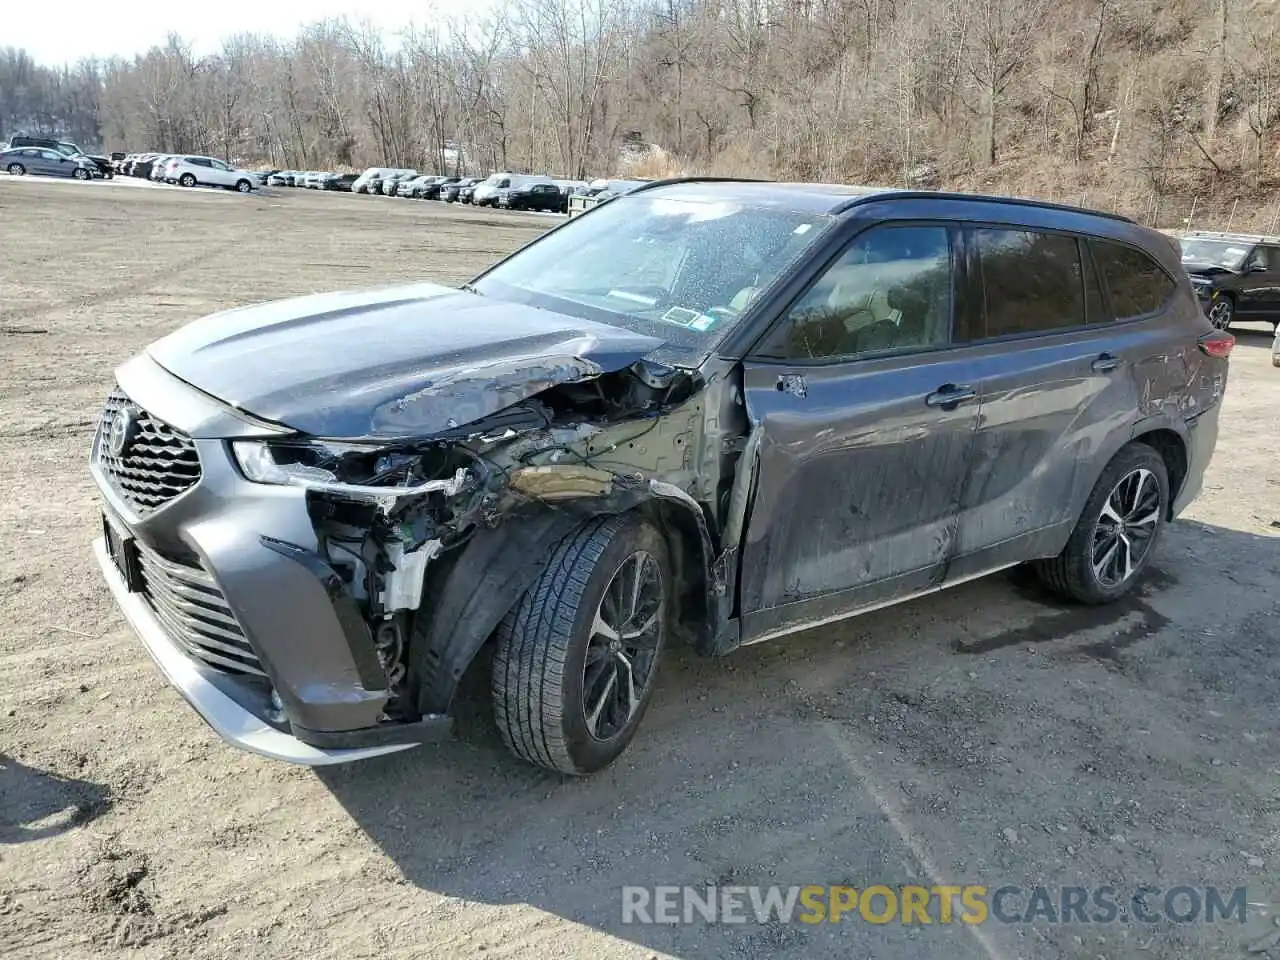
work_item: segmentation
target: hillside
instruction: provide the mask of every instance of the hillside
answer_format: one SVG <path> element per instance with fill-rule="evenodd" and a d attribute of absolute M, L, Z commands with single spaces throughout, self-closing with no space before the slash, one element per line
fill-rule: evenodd
<path fill-rule="evenodd" d="M 18 50 L 0 51 L 0 133 L 52 131 L 105 149 L 199 151 L 243 161 L 307 168 L 385 163 L 419 167 L 442 166 L 444 144 L 457 142 L 477 169 L 526 169 L 580 177 L 613 173 L 627 144 L 661 145 L 643 164 L 653 173 L 674 171 L 952 187 L 1030 195 L 1120 210 L 1160 226 L 1277 228 L 1280 217 L 1280 17 L 1274 1 L 1204 0 L 741 0 L 733 1 L 509 0 L 490 17 L 385 38 L 346 21 L 315 24 L 290 41 L 239 35 L 214 56 L 195 57 L 179 37 L 134 59 L 54 68 L 34 64 Z"/>

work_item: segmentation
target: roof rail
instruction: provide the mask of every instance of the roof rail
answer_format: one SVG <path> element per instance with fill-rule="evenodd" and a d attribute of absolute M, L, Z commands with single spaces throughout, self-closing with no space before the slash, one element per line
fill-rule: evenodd
<path fill-rule="evenodd" d="M 701 182 L 716 183 L 726 182 L 737 183 L 764 183 L 777 182 L 771 180 L 756 178 L 709 176 L 680 176 L 647 181 L 628 193 L 633 194 L 663 186 L 685 183 L 697 183 Z"/>
<path fill-rule="evenodd" d="M 1273 236 L 1253 234 L 1238 232 L 1198 231 L 1189 231 L 1183 235 L 1187 237 L 1246 240 L 1251 242 L 1280 243 L 1280 236 Z"/>
<path fill-rule="evenodd" d="M 1128 217 L 1118 213 L 1039 200 L 1031 198 L 936 191 L 903 189 L 886 191 L 885 193 L 870 193 L 852 197 L 838 208 L 837 213 L 856 205 L 873 202 L 891 197 L 897 199 L 943 199 L 993 202 L 1007 204 L 1073 213 L 1084 213 L 1136 225 L 1136 221 Z"/>

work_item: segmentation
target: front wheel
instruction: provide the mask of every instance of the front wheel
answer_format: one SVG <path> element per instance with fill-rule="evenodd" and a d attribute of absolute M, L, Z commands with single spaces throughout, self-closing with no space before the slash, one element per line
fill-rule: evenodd
<path fill-rule="evenodd" d="M 1232 322 L 1234 313 L 1234 304 L 1230 297 L 1221 296 L 1213 302 L 1207 314 L 1208 318 L 1215 328 L 1221 330 L 1227 330 Z"/>
<path fill-rule="evenodd" d="M 667 630 L 671 599 L 670 563 L 665 540 L 653 526 L 632 514 L 592 520 L 564 539 L 555 549 L 546 568 L 497 630 L 491 685 L 496 723 L 507 746 L 521 758 L 557 772 L 581 775 L 601 770 L 620 755 L 633 738 L 649 702 Z"/>
<path fill-rule="evenodd" d="M 1132 443 L 1120 451 L 1107 466 L 1095 486 L 1064 550 L 1055 558 L 1039 561 L 1035 567 L 1042 581 L 1055 592 L 1082 603 L 1099 604 L 1114 600 L 1130 591 L 1149 562 L 1168 513 L 1170 496 L 1167 466 L 1159 453 L 1143 443 Z"/>
<path fill-rule="evenodd" d="M 91 175 L 88 170 L 82 169 L 77 169 L 72 173 L 75 179 L 83 181 L 90 179 Z"/>
<path fill-rule="evenodd" d="M 252 191 L 252 184 L 246 179 L 241 179 L 236 184 L 236 190 L 244 195 Z"/>
<path fill-rule="evenodd" d="M 25 175 L 26 172 L 24 167 L 18 163 L 11 163 L 7 168 L 7 172 L 12 176 L 20 176 Z"/>

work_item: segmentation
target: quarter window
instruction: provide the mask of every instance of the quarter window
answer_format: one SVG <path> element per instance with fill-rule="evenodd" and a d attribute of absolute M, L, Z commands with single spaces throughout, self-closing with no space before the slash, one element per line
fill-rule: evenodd
<path fill-rule="evenodd" d="M 1093 256 L 1109 295 L 1115 318 L 1121 320 L 1147 315 L 1161 310 L 1176 288 L 1176 284 L 1158 264 L 1145 254 L 1132 248 L 1106 241 L 1092 240 Z"/>
<path fill-rule="evenodd" d="M 835 359 L 940 346 L 949 342 L 953 285 L 949 233 L 945 226 L 891 226 L 874 228 L 856 238 L 792 308 L 761 354 L 776 359 Z"/>
<path fill-rule="evenodd" d="M 1077 241 L 1071 236 L 1031 231 L 996 229 L 974 230 L 984 291 L 986 337 L 1045 332 L 1081 326 L 1085 323 L 1084 288 L 1081 261 Z"/>

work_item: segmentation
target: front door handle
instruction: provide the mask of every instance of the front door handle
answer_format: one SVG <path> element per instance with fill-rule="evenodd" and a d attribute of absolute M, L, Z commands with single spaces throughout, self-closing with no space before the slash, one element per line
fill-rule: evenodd
<path fill-rule="evenodd" d="M 970 385 L 944 384 L 935 391 L 926 396 L 925 401 L 929 407 L 953 410 L 957 408 L 960 403 L 973 399 L 977 396 L 977 391 Z"/>
<path fill-rule="evenodd" d="M 1091 363 L 1091 368 L 1093 372 L 1100 373 L 1109 372 L 1115 370 L 1120 364 L 1120 360 L 1116 357 L 1108 353 L 1103 353 Z"/>

